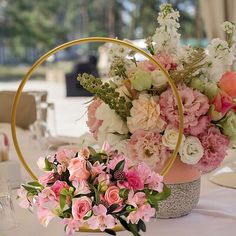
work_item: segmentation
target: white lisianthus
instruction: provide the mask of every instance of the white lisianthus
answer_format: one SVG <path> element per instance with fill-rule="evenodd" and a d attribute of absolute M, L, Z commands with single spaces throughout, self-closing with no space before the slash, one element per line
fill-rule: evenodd
<path fill-rule="evenodd" d="M 158 70 L 153 70 L 155 71 L 151 72 L 151 77 L 152 85 L 156 88 L 158 89 L 163 87 L 167 85 L 168 82 L 167 81 L 165 76 L 162 71 Z"/>
<path fill-rule="evenodd" d="M 97 108 L 96 113 L 96 115 L 95 113 L 96 119 L 101 120 L 103 121 L 101 126 L 99 127 L 97 137 L 98 141 L 101 143 L 108 140 L 111 145 L 114 145 L 123 140 L 125 135 L 128 133 L 128 129 L 126 123 L 116 114 L 114 110 L 111 110 L 109 106 L 107 104 L 103 103 Z"/>
<path fill-rule="evenodd" d="M 177 129 L 174 127 L 170 125 L 168 125 L 165 130 L 164 133 L 164 135 L 162 137 L 162 141 L 163 145 L 167 147 L 171 150 L 174 150 L 176 146 L 178 140 L 178 136 L 179 134 L 178 129 Z M 185 139 L 185 137 L 183 134 L 182 143 L 183 143 Z"/>
<path fill-rule="evenodd" d="M 45 159 L 44 157 L 40 157 L 39 159 L 38 157 L 37 164 L 40 170 L 41 170 L 45 171 L 46 168 Z"/>
<path fill-rule="evenodd" d="M 204 154 L 204 149 L 200 141 L 197 137 L 190 136 L 186 138 L 183 144 L 180 149 L 179 153 L 180 155 L 181 161 L 187 164 L 193 164 L 191 165 L 197 164 Z"/>

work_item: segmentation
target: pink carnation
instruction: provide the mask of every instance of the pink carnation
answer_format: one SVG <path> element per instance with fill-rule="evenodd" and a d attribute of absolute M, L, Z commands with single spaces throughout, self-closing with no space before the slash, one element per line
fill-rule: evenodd
<path fill-rule="evenodd" d="M 97 138 L 98 130 L 100 126 L 101 126 L 103 121 L 96 118 L 96 111 L 97 109 L 101 104 L 102 103 L 100 99 L 96 99 L 89 105 L 88 110 L 88 115 L 87 126 L 89 127 L 90 131 L 93 135 L 96 140 Z"/>
<path fill-rule="evenodd" d="M 220 130 L 214 127 L 210 127 L 204 134 L 199 137 L 201 142 L 204 149 L 204 155 L 196 165 L 196 166 L 200 171 L 204 172 L 208 172 L 218 167 L 223 160 L 226 155 L 226 152 L 229 145 L 229 141 L 225 135 L 221 134 Z"/>
<path fill-rule="evenodd" d="M 126 174 L 127 182 L 128 180 L 129 186 L 130 188 L 136 190 L 142 190 L 144 187 L 144 183 L 142 179 L 139 175 L 137 171 L 133 169 L 134 170 L 129 170 Z"/>
<path fill-rule="evenodd" d="M 209 120 L 207 114 L 209 107 L 209 102 L 208 97 L 203 94 L 197 91 L 190 88 L 183 84 L 178 86 L 178 91 L 182 100 L 184 116 L 184 131 L 186 134 L 190 134 L 195 136 L 203 133 L 209 124 Z M 177 103 L 172 91 L 170 87 L 166 91 L 161 94 L 160 99 L 161 110 L 163 115 L 169 123 L 178 127 L 179 123 L 179 117 Z"/>
<path fill-rule="evenodd" d="M 137 163 L 141 162 L 145 162 L 151 169 L 155 170 L 159 170 L 163 167 L 165 162 L 169 156 L 169 152 L 166 147 L 162 144 L 162 139 L 161 135 L 157 132 L 138 130 L 133 133 L 127 145 L 127 151 L 128 157 L 132 160 Z"/>

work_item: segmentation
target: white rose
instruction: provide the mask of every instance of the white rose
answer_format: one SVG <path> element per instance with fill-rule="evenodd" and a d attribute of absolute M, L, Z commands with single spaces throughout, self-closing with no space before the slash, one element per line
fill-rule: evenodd
<path fill-rule="evenodd" d="M 111 145 L 114 145 L 123 139 L 124 139 L 124 135 L 128 134 L 128 129 L 126 123 L 118 116 L 114 110 L 110 109 L 110 108 L 107 104 L 103 103 L 97 108 L 95 116 L 98 120 L 102 120 L 103 121 L 101 126 L 99 127 L 97 137 L 99 142 L 102 143 L 107 140 Z"/>
<path fill-rule="evenodd" d="M 152 84 L 154 87 L 158 89 L 159 88 L 161 88 L 167 85 L 168 82 L 167 81 L 165 77 L 165 76 L 162 71 L 158 70 L 153 70 L 155 71 L 151 72 L 151 76 Z"/>
<path fill-rule="evenodd" d="M 164 135 L 162 137 L 162 141 L 163 145 L 167 147 L 171 150 L 174 150 L 176 146 L 178 138 L 179 133 L 178 129 L 177 129 L 174 127 L 170 125 L 168 125 L 165 130 Z M 185 139 L 185 137 L 183 134 L 182 143 L 183 143 Z"/>
<path fill-rule="evenodd" d="M 180 149 L 179 153 L 180 155 L 181 161 L 187 164 L 193 164 L 191 165 L 197 164 L 202 157 L 204 153 L 204 149 L 200 141 L 197 137 L 190 136 L 186 138 L 183 144 Z"/>
<path fill-rule="evenodd" d="M 45 160 L 45 158 L 44 157 L 40 157 L 39 159 L 38 157 L 37 164 L 39 168 L 39 169 L 44 171 L 46 167 Z"/>

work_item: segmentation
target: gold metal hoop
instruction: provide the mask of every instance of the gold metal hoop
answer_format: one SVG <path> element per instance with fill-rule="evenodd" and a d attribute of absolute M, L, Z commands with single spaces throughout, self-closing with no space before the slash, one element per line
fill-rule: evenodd
<path fill-rule="evenodd" d="M 161 173 L 163 176 L 169 171 L 175 160 L 182 141 L 183 134 L 184 120 L 183 114 L 182 103 L 176 87 L 169 74 L 167 71 L 154 57 L 143 50 L 125 41 L 120 40 L 111 38 L 101 37 L 92 37 L 88 38 L 84 38 L 71 41 L 63 44 L 53 49 L 45 54 L 41 57 L 33 64 L 24 77 L 19 86 L 15 95 L 11 115 L 11 129 L 14 145 L 20 161 L 26 170 L 33 179 L 38 180 L 37 176 L 33 172 L 31 168 L 30 168 L 22 154 L 17 138 L 16 131 L 16 113 L 22 91 L 26 83 L 35 70 L 49 57 L 54 54 L 66 48 L 83 43 L 102 42 L 107 42 L 116 44 L 121 45 L 133 50 L 137 53 L 141 54 L 154 63 L 162 71 L 171 87 L 173 93 L 176 99 L 178 107 L 179 117 L 179 131 L 177 143 L 175 148 L 169 160 L 163 169 Z"/>

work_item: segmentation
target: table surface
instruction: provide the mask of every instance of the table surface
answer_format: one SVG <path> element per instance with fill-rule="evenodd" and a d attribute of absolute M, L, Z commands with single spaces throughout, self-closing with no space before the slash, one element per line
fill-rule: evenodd
<path fill-rule="evenodd" d="M 142 234 L 143 235 L 151 236 L 158 235 L 173 236 L 171 235 L 179 236 L 196 235 L 206 236 L 210 235 L 219 236 L 236 236 L 236 189 L 231 189 L 218 186 L 208 181 L 208 175 L 202 176 L 201 191 L 201 195 L 200 200 L 196 208 L 188 215 L 180 218 L 172 219 L 152 219 L 147 225 L 147 232 Z M 41 235 L 46 236 L 53 236 L 51 235 L 61 236 L 65 235 L 63 230 L 63 226 L 59 221 L 59 219 L 54 219 L 46 229 L 38 223 L 36 214 L 30 212 L 19 207 L 15 199 L 16 193 L 17 192 L 13 191 L 14 206 L 17 220 L 20 226 L 10 231 L 0 232 L 0 236 L 37 236 Z M 29 132 L 19 129 L 17 131 L 19 137 L 19 141 L 22 142 L 22 151 L 31 157 L 28 160 L 31 166 L 35 166 L 35 170 L 37 169 L 35 161 L 40 152 L 37 144 L 30 141 Z M 10 132 L 9 125 L 4 125 L 0 124 L 0 130 L 8 133 Z M 17 160 L 15 151 L 11 147 L 10 154 L 11 159 Z M 98 233 L 79 233 L 76 235 L 81 235 L 85 236 L 92 235 L 102 235 Z M 22 175 L 24 180 L 28 179 L 27 173 L 22 169 Z M 130 233 L 124 231 L 117 234 L 121 236 L 131 235 Z M 235 156 L 232 151 L 229 158 L 231 158 Z"/>

